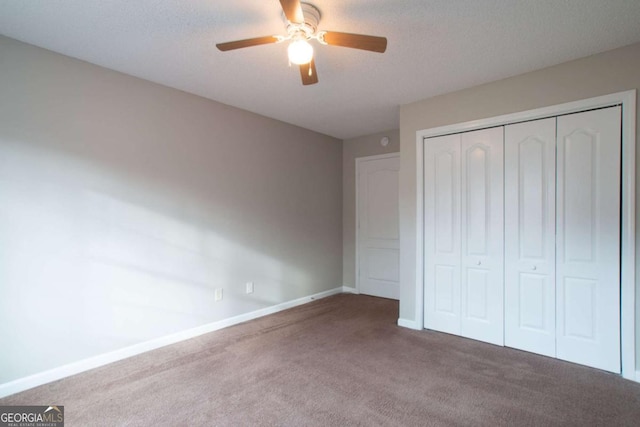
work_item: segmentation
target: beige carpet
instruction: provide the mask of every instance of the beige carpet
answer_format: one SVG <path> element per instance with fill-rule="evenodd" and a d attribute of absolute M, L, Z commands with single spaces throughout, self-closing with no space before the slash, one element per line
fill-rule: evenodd
<path fill-rule="evenodd" d="M 601 426 L 640 425 L 640 385 L 600 371 L 544 357 L 433 332 L 409 330 L 397 327 L 398 305 L 396 301 L 346 294 L 332 297 L 151 352 L 0 400 L 0 404 L 64 404 L 67 426 L 219 426 L 283 425 L 288 426 L 424 425 Z"/>

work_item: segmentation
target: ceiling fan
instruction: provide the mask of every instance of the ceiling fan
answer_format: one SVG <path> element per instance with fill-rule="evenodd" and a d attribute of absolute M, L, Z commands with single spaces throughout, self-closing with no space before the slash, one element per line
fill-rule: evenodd
<path fill-rule="evenodd" d="M 317 27 L 320 20 L 320 12 L 316 7 L 308 3 L 303 3 L 298 0 L 280 0 L 286 22 L 287 36 L 276 35 L 260 37 L 216 44 L 217 48 L 222 51 L 226 51 L 260 45 L 290 41 L 288 48 L 288 55 L 290 63 L 299 65 L 303 85 L 309 85 L 317 83 L 318 79 L 313 56 L 313 48 L 309 42 L 313 39 L 324 45 L 329 45 L 346 47 L 382 53 L 386 51 L 387 39 L 383 37 L 328 31 L 318 31 Z"/>

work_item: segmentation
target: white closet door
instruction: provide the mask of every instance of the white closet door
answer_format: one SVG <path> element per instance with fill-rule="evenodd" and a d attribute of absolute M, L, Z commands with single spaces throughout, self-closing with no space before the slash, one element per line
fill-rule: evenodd
<path fill-rule="evenodd" d="M 552 357 L 556 356 L 555 281 L 555 195 L 556 175 L 556 117 L 506 126 L 505 131 L 505 346 L 516 348 Z"/>
<path fill-rule="evenodd" d="M 425 310 L 425 328 L 460 335 L 460 266 L 461 260 L 460 241 L 460 134 L 426 139 L 424 143 L 425 197 L 424 222 Z"/>
<path fill-rule="evenodd" d="M 557 152 L 557 256 L 556 272 L 557 306 L 557 357 L 566 360 L 614 372 L 620 372 L 620 166 L 621 159 L 620 106 L 558 117 Z"/>
<path fill-rule="evenodd" d="M 503 126 L 461 134 L 461 250 L 462 254 L 461 271 L 461 335 L 467 337 L 495 344 L 502 345 L 504 340 L 503 299 L 503 264 L 504 260 L 503 239 Z"/>

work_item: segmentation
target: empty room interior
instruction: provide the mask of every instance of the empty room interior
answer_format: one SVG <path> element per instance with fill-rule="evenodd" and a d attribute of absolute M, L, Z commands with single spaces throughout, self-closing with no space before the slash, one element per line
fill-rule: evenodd
<path fill-rule="evenodd" d="M 419 425 L 638 425 L 640 418 L 640 280 L 638 276 L 638 136 L 640 72 L 640 3 L 636 0 L 472 0 L 345 0 L 44 1 L 4 0 L 0 3 L 0 427 L 41 418 L 55 426 L 248 425 L 324 426 Z"/>

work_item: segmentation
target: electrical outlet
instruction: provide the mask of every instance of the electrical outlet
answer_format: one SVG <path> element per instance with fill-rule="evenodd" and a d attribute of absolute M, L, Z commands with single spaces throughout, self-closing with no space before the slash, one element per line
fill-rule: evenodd
<path fill-rule="evenodd" d="M 217 288 L 216 290 L 215 288 L 215 293 L 214 295 L 215 301 L 221 301 L 223 298 L 223 289 L 221 288 Z"/>
<path fill-rule="evenodd" d="M 246 294 L 250 294 L 254 292 L 254 283 L 252 282 L 247 282 L 246 285 Z"/>

